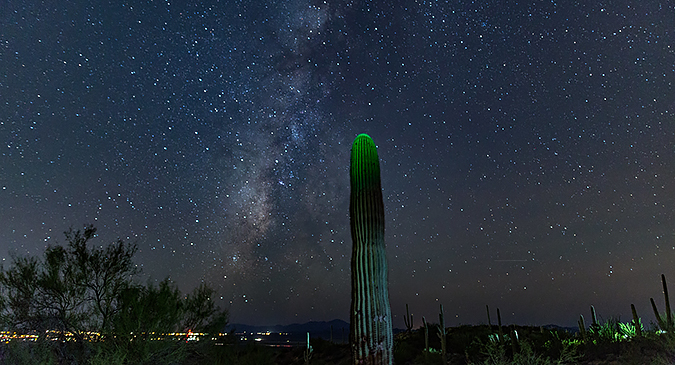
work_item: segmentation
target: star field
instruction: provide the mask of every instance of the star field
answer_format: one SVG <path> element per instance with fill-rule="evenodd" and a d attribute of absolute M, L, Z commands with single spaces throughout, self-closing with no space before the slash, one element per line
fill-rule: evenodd
<path fill-rule="evenodd" d="M 173 279 L 184 292 L 205 281 L 218 291 L 218 304 L 230 309 L 232 322 L 272 324 L 349 318 L 351 238 L 349 228 L 349 153 L 354 136 L 367 132 L 377 144 L 381 161 L 393 326 L 402 328 L 405 303 L 416 317 L 436 318 L 438 303 L 443 303 L 449 325 L 485 323 L 485 304 L 501 309 L 505 323 L 571 325 L 593 304 L 601 316 L 629 318 L 631 302 L 644 318 L 650 318 L 649 297 L 661 298 L 660 273 L 675 279 L 675 90 L 675 7 L 663 1 L 576 2 L 424 1 L 398 2 L 309 1 L 274 2 L 216 1 L 185 5 L 168 1 L 84 3 L 8 3 L 0 12 L 0 259 L 6 267 L 13 254 L 39 255 L 48 244 L 64 243 L 63 230 L 92 222 L 98 229 L 97 245 L 121 238 L 140 245 L 135 260 L 143 270 L 142 280 Z"/>

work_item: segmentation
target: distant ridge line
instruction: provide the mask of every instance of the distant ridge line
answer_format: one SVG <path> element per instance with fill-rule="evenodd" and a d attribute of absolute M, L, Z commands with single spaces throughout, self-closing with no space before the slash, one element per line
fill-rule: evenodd
<path fill-rule="evenodd" d="M 271 332 L 275 333 L 304 334 L 309 332 L 312 338 L 321 337 L 328 338 L 332 326 L 333 333 L 336 337 L 341 335 L 343 328 L 348 334 L 349 330 L 349 322 L 339 319 L 335 319 L 330 321 L 311 321 L 303 323 L 294 323 L 286 325 L 250 325 L 238 323 L 229 324 L 226 328 L 227 333 L 233 330 L 237 333 L 248 332 L 248 333 Z M 568 332 L 575 333 L 578 331 L 578 327 L 569 327 L 552 324 L 547 324 L 543 325 L 522 325 L 525 327 L 542 327 L 546 329 L 560 329 Z M 395 333 L 404 331 L 395 327 L 394 331 Z M 478 326 L 482 324 L 468 325 L 471 326 Z"/>
<path fill-rule="evenodd" d="M 333 331 L 337 334 L 344 328 L 347 332 L 349 329 L 349 323 L 339 319 L 335 319 L 330 321 L 311 321 L 303 323 L 294 323 L 286 325 L 250 325 L 238 323 L 234 323 L 227 326 L 226 328 L 228 332 L 234 329 L 237 332 L 268 332 L 266 331 L 281 333 L 303 333 L 310 332 L 310 334 L 315 333 L 319 333 L 330 332 L 332 325 Z"/>

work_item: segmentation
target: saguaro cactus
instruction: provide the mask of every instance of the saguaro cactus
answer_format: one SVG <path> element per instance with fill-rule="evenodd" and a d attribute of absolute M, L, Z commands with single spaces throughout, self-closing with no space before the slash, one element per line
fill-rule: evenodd
<path fill-rule="evenodd" d="M 642 337 L 642 327 L 640 319 L 637 314 L 634 304 L 631 304 L 631 309 L 633 317 L 633 323 L 635 327 L 636 331 L 636 337 Z"/>
<path fill-rule="evenodd" d="M 413 315 L 409 314 L 409 307 L 407 303 L 406 305 L 406 314 L 404 318 L 404 322 L 406 326 L 408 334 L 409 333 L 411 333 L 414 325 L 413 320 Z"/>
<path fill-rule="evenodd" d="M 578 321 L 579 332 L 581 336 L 583 342 L 586 342 L 586 330 L 585 321 L 583 315 L 580 315 L 580 317 Z"/>
<path fill-rule="evenodd" d="M 501 319 L 500 312 L 499 308 L 497 308 L 498 326 L 499 343 L 502 344 L 504 341 L 504 337 L 502 328 L 502 324 Z"/>
<path fill-rule="evenodd" d="M 653 298 L 649 298 L 656 318 L 659 326 L 663 331 L 669 332 L 673 332 L 674 328 L 672 313 L 670 309 L 670 304 L 667 286 L 665 276 L 664 274 L 661 275 L 666 308 L 666 317 L 661 317 L 654 302 Z"/>
<path fill-rule="evenodd" d="M 387 266 L 384 239 L 384 208 L 381 188 L 379 160 L 374 142 L 367 134 L 359 134 L 354 141 L 351 152 L 350 178 L 351 182 L 350 211 L 350 222 L 353 245 L 351 266 L 352 276 L 350 343 L 352 350 L 353 364 L 393 364 L 393 339 L 390 307 L 388 293 Z"/>
<path fill-rule="evenodd" d="M 441 303 L 440 307 L 439 320 L 439 326 L 437 334 L 441 342 L 441 350 L 442 364 L 447 365 L 447 351 L 446 347 L 447 343 L 447 328 L 445 327 L 444 316 L 443 306 Z"/>

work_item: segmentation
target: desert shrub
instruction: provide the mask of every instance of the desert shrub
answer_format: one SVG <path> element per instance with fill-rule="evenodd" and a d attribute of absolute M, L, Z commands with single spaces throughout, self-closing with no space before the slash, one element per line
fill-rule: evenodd
<path fill-rule="evenodd" d="M 186 295 L 182 294 L 170 280 L 166 279 L 156 284 L 139 285 L 132 280 L 139 271 L 132 259 L 137 250 L 137 246 L 119 240 L 106 246 L 93 246 L 88 242 L 95 237 L 96 229 L 90 225 L 81 230 L 65 232 L 67 245 L 49 245 L 42 256 L 14 256 L 8 267 L 0 267 L 0 324 L 2 328 L 21 333 L 40 332 L 40 339 L 36 342 L 11 341 L 3 347 L 1 363 L 28 363 L 35 364 L 55 362 L 64 363 L 157 363 L 168 364 L 179 363 L 188 356 L 188 347 L 179 341 L 168 340 L 156 341 L 157 334 L 191 330 L 195 332 L 206 331 L 214 333 L 223 329 L 228 321 L 228 312 L 217 307 L 212 299 L 215 291 L 204 283 Z M 92 332 L 100 335 L 91 336 Z"/>
<path fill-rule="evenodd" d="M 54 351 L 54 344 L 44 341 L 31 342 L 27 341 L 10 341 L 8 342 L 0 343 L 0 363 L 6 364 L 27 365 L 47 365 L 58 364 L 57 357 Z"/>

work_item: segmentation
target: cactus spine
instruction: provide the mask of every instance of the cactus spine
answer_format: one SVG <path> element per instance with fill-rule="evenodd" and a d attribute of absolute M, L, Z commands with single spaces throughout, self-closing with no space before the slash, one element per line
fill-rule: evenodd
<path fill-rule="evenodd" d="M 384 208 L 381 187 L 379 160 L 374 142 L 367 134 L 359 134 L 353 142 L 351 153 L 350 180 L 351 184 L 350 207 L 350 222 L 353 245 L 351 266 L 352 278 L 351 310 L 350 317 L 350 338 L 352 353 L 353 364 L 393 364 L 393 339 L 390 307 L 388 294 L 387 265 L 384 240 Z"/>

